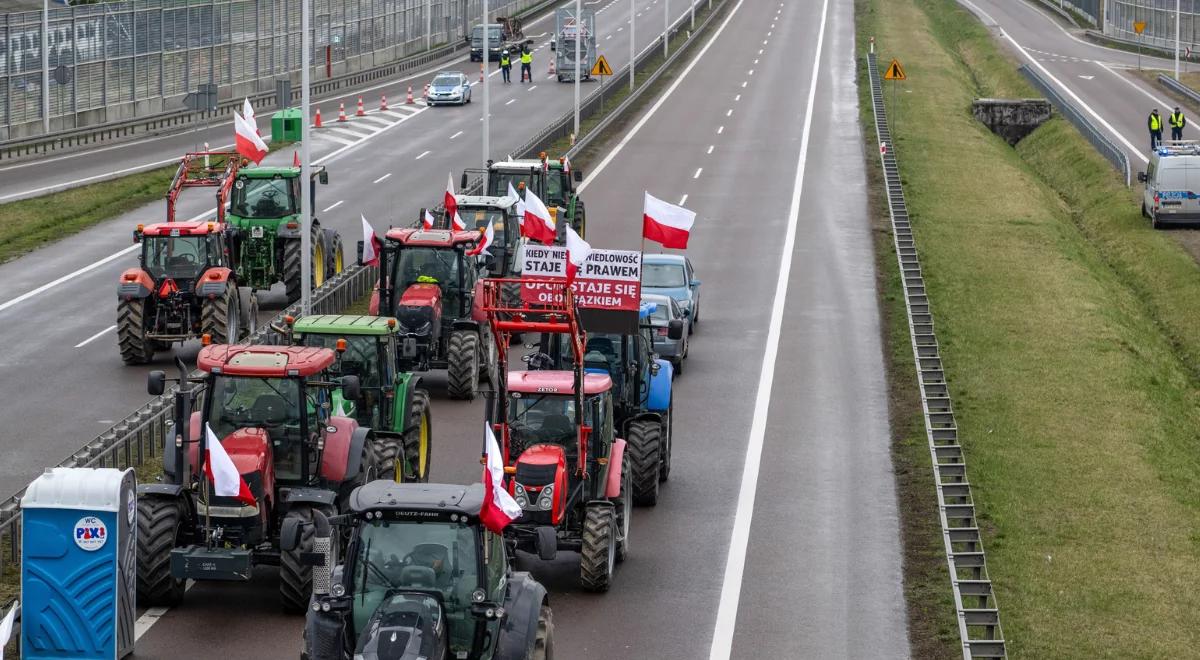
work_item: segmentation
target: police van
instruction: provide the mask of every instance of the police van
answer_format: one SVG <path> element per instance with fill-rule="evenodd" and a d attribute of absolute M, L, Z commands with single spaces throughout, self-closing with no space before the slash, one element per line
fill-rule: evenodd
<path fill-rule="evenodd" d="M 1145 184 L 1142 207 L 1142 214 L 1151 220 L 1154 228 L 1160 228 L 1166 224 L 1200 224 L 1200 141 L 1164 141 L 1152 152 L 1146 171 L 1138 173 L 1138 180 Z"/>

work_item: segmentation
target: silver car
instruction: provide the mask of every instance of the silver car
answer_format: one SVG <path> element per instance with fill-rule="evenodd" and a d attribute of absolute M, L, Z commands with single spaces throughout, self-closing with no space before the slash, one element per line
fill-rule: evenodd
<path fill-rule="evenodd" d="M 657 308 L 651 313 L 650 322 L 654 329 L 653 346 L 654 352 L 672 363 L 676 375 L 683 373 L 683 361 L 687 358 L 689 347 L 689 321 L 678 302 L 669 296 L 652 294 L 643 294 L 642 303 L 655 303 Z M 684 331 L 679 339 L 670 339 L 668 327 L 671 320 L 680 320 L 684 325 Z"/>
<path fill-rule="evenodd" d="M 471 84 L 467 76 L 461 72 L 441 72 L 432 80 L 426 102 L 430 106 L 442 104 L 456 104 L 463 105 L 471 101 Z"/>

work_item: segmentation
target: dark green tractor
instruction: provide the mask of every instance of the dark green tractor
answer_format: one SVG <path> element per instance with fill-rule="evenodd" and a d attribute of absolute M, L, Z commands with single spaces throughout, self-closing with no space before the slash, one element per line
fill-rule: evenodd
<path fill-rule="evenodd" d="M 360 385 L 357 398 L 345 398 L 340 389 L 334 390 L 331 402 L 333 414 L 355 419 L 361 424 L 374 430 L 378 477 L 399 482 L 427 481 L 431 462 L 431 422 L 429 393 L 421 387 L 420 377 L 397 369 L 399 326 L 394 318 L 362 315 L 315 315 L 295 319 L 290 329 L 294 344 L 335 349 L 339 352 L 339 360 L 331 369 L 339 376 L 352 375 L 357 377 Z"/>
<path fill-rule="evenodd" d="M 560 214 L 581 237 L 586 237 L 586 213 L 584 205 L 575 188 L 575 184 L 583 179 L 582 171 L 572 168 L 564 157 L 556 161 L 549 160 L 545 152 L 541 152 L 538 158 L 500 161 L 489 161 L 487 170 L 488 178 L 487 195 L 499 197 L 506 195 L 509 187 L 522 197 L 526 188 L 532 190 L 535 195 L 545 203 L 556 223 Z M 463 172 L 461 187 L 466 190 L 472 174 L 482 176 L 484 170 L 469 169 Z"/>

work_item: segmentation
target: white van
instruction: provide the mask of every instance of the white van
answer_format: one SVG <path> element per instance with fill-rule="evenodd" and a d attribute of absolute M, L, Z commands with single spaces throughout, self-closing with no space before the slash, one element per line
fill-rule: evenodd
<path fill-rule="evenodd" d="M 1138 180 L 1145 184 L 1142 207 L 1143 216 L 1151 219 L 1153 227 L 1157 229 L 1166 224 L 1200 224 L 1200 145 L 1200 141 L 1164 141 L 1151 155 L 1146 172 L 1138 172 Z"/>

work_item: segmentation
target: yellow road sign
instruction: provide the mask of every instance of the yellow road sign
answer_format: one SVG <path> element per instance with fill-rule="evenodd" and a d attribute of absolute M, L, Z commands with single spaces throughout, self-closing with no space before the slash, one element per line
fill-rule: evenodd
<path fill-rule="evenodd" d="M 1143 21 L 1133 22 L 1134 31 L 1139 35 L 1143 33 L 1147 23 Z"/>
<path fill-rule="evenodd" d="M 898 60 L 893 59 L 887 69 L 884 76 L 886 80 L 906 80 L 906 75 L 901 65 Z"/>
<path fill-rule="evenodd" d="M 597 60 L 591 71 L 591 76 L 609 76 L 613 75 L 613 72 L 605 57 L 601 54 Z"/>

